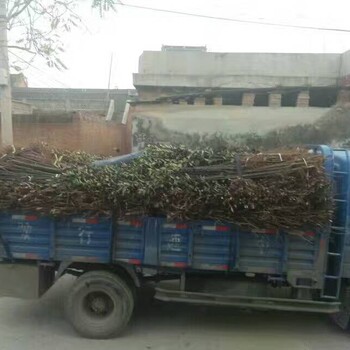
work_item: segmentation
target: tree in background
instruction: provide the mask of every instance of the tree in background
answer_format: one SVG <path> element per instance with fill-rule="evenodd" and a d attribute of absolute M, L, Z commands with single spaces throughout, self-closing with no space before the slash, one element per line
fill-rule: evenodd
<path fill-rule="evenodd" d="M 80 16 L 76 11 L 79 0 L 8 0 L 8 29 L 16 39 L 8 44 L 8 48 L 18 60 L 12 67 L 17 70 L 21 70 L 24 62 L 31 62 L 40 55 L 44 59 L 49 67 L 53 67 L 59 69 L 67 68 L 60 58 L 60 54 L 64 51 L 64 44 L 61 39 L 61 35 L 66 32 L 70 32 L 74 27 L 78 27 L 82 25 L 82 20 Z M 104 12 L 114 9 L 114 5 L 121 2 L 117 0 L 90 0 L 92 8 L 97 9 L 102 17 Z M 22 58 L 24 51 L 29 59 L 25 60 Z"/>

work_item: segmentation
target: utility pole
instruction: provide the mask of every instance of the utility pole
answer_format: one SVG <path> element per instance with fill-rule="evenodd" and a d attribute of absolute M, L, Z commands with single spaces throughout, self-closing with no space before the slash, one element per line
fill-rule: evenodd
<path fill-rule="evenodd" d="M 0 86 L 1 130 L 1 141 L 3 146 L 13 145 L 13 136 L 12 113 L 12 100 L 9 68 L 8 51 L 7 28 L 7 0 L 0 0 Z"/>

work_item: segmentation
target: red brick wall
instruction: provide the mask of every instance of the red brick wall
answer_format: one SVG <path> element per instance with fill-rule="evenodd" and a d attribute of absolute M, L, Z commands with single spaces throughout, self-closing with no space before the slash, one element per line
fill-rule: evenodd
<path fill-rule="evenodd" d="M 109 155 L 113 156 L 131 153 L 131 133 L 127 126 L 114 122 L 106 122 L 103 120 L 73 120 L 72 122 L 56 123 L 39 123 L 30 122 L 14 123 L 14 142 L 16 146 L 25 146 L 35 142 L 45 142 L 55 147 L 73 150 L 80 150 L 96 154 Z"/>

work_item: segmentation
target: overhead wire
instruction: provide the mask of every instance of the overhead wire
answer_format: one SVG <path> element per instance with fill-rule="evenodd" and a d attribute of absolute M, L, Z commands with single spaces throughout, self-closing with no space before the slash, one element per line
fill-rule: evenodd
<path fill-rule="evenodd" d="M 328 31 L 350 33 L 350 29 L 340 28 L 332 28 L 326 27 L 310 26 L 296 25 L 283 23 L 269 22 L 254 20 L 215 16 L 191 12 L 189 12 L 160 8 L 145 6 L 133 4 L 129 4 L 124 2 L 119 1 L 114 4 L 121 7 L 126 7 L 150 11 L 194 17 L 212 20 L 217 20 L 231 22 L 269 26 L 274 26 L 290 28 L 310 30 Z M 32 63 L 24 59 L 13 52 L 9 50 L 10 53 L 31 67 L 35 69 L 48 76 L 48 73 L 32 64 Z M 60 81 L 55 78 L 49 78 L 64 87 L 69 88 L 68 85 Z"/>
<path fill-rule="evenodd" d="M 350 33 L 350 29 L 338 28 L 333 28 L 313 26 L 309 26 L 297 25 L 282 23 L 272 22 L 268 22 L 253 20 L 225 17 L 215 16 L 203 14 L 173 10 L 168 9 L 151 7 L 139 5 L 118 2 L 114 4 L 117 6 L 132 8 L 164 13 L 180 15 L 189 16 L 206 19 L 233 22 L 247 24 L 252 24 L 268 26 L 274 26 L 290 28 L 311 30 L 328 31 L 341 32 Z"/>
<path fill-rule="evenodd" d="M 30 74 L 30 79 L 31 85 L 35 86 L 36 87 L 44 87 L 53 88 L 57 87 L 57 84 L 54 82 L 45 78 L 39 71 L 37 72 L 33 70 Z"/>
<path fill-rule="evenodd" d="M 9 50 L 10 53 L 19 59 L 23 62 L 27 64 L 31 67 L 39 71 L 44 74 L 52 80 L 50 81 L 54 81 L 62 86 L 66 88 L 70 88 L 70 86 L 69 86 L 63 82 L 49 75 L 48 73 L 34 65 L 30 62 L 24 59 L 18 55 L 16 54 L 11 50 Z"/>

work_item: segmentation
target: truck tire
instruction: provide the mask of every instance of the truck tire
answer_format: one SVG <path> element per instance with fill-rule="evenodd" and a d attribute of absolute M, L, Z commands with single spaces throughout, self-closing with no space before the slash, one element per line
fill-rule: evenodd
<path fill-rule="evenodd" d="M 76 331 L 81 335 L 88 338 L 98 339 L 109 338 L 117 336 L 123 331 L 131 318 L 134 306 L 134 299 L 132 289 L 120 277 L 110 272 L 104 271 L 92 271 L 84 274 L 77 279 L 68 296 L 66 302 L 66 314 L 68 319 Z"/>

